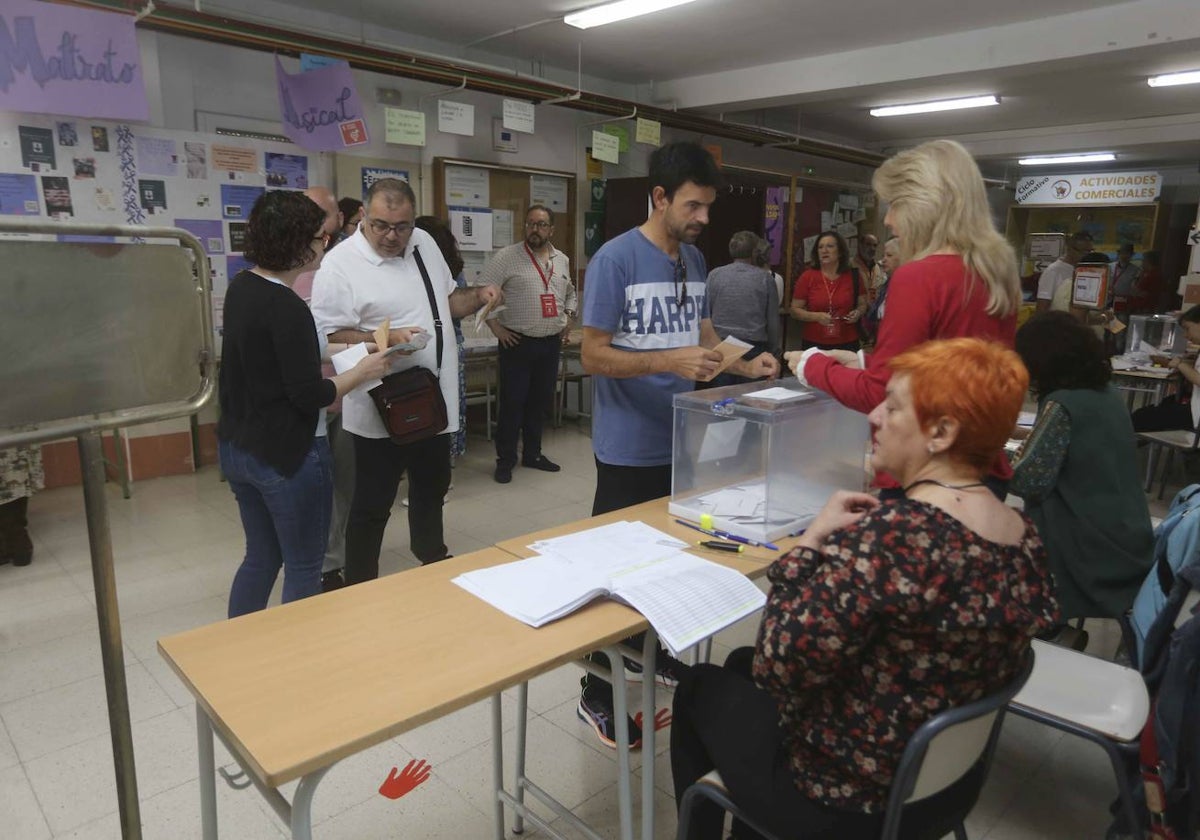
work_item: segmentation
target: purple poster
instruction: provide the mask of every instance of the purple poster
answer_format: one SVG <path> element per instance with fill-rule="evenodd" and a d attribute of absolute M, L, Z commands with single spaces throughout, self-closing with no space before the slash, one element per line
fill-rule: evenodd
<path fill-rule="evenodd" d="M 136 120 L 148 120 L 149 114 L 142 74 L 141 59 L 132 15 L 26 0 L 6 0 L 0 10 L 0 110 Z"/>
<path fill-rule="evenodd" d="M 36 179 L 35 175 L 11 174 L 0 174 L 0 214 L 7 215 L 23 215 L 36 216 L 40 214 Z"/>
<path fill-rule="evenodd" d="M 266 191 L 263 187 L 221 184 L 222 218 L 226 219 L 247 220 L 255 203 Z"/>
<path fill-rule="evenodd" d="M 225 253 L 222 222 L 218 220 L 176 219 L 175 226 L 183 229 L 194 235 L 208 255 L 219 255 Z"/>
<path fill-rule="evenodd" d="M 314 151 L 336 151 L 369 143 L 365 116 L 348 62 L 340 61 L 325 67 L 294 75 L 286 72 L 276 56 L 277 87 L 284 133 L 299 146 Z"/>
<path fill-rule="evenodd" d="M 785 214 L 783 197 L 784 187 L 767 187 L 766 192 L 764 215 L 764 237 L 771 245 L 771 253 L 770 262 L 772 266 L 779 266 L 783 260 L 784 218 Z"/>

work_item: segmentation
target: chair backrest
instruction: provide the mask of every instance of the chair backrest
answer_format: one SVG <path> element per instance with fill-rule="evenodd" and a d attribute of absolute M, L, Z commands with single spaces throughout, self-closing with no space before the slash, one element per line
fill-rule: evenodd
<path fill-rule="evenodd" d="M 1029 648 L 1017 673 L 1010 682 L 995 692 L 967 705 L 946 710 L 927 721 L 911 736 L 902 756 L 891 788 L 881 840 L 893 840 L 897 837 L 905 804 L 926 798 L 943 790 L 962 778 L 982 761 L 984 767 L 978 784 L 982 787 L 1008 703 L 1022 689 L 1032 670 L 1035 653 Z"/>

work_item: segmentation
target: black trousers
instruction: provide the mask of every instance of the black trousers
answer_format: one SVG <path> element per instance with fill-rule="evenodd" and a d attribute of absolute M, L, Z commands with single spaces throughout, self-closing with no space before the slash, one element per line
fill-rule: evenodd
<path fill-rule="evenodd" d="M 541 338 L 522 337 L 514 347 L 500 345 L 498 362 L 500 383 L 496 442 L 497 462 L 499 466 L 514 467 L 517 461 L 518 435 L 523 439 L 523 459 L 529 462 L 540 457 L 544 414 L 555 395 L 561 349 L 561 337 L 557 335 Z"/>
<path fill-rule="evenodd" d="M 671 729 L 671 760 L 677 805 L 688 786 L 713 769 L 718 770 L 733 800 L 751 818 L 775 835 L 803 840 L 877 840 L 882 829 L 882 813 L 872 814 L 832 808 L 809 798 L 797 788 L 774 699 L 750 680 L 753 649 L 744 647 L 731 653 L 724 669 L 710 664 L 696 666 L 683 676 L 675 692 Z M 932 797 L 907 807 L 901 827 L 901 838 L 941 838 L 953 829 L 953 820 L 942 815 L 973 805 L 975 785 L 979 785 L 983 767 L 978 767 L 960 781 Z M 721 840 L 724 812 L 706 800 L 695 811 L 688 840 Z M 734 825 L 736 840 L 750 840 L 759 836 L 743 826 Z"/>
<path fill-rule="evenodd" d="M 671 493 L 671 465 L 641 467 L 610 465 L 596 459 L 597 483 L 591 515 L 596 516 L 666 496 Z M 583 699 L 602 699 L 612 704 L 612 684 L 586 671 L 581 681 Z M 611 667 L 607 657 L 604 653 L 595 652 L 589 655 L 589 660 L 603 667 Z M 643 634 L 624 640 L 628 644 L 640 649 L 643 639 Z"/>
<path fill-rule="evenodd" d="M 409 480 L 409 499 L 408 518 L 411 551 L 422 564 L 444 559 L 447 553 L 443 530 L 443 503 L 450 484 L 450 435 L 444 434 L 411 444 L 396 445 L 389 439 L 373 439 L 351 434 L 355 450 L 355 486 L 346 532 L 346 555 L 345 578 L 348 585 L 378 578 L 380 547 L 402 475 L 407 472 Z"/>

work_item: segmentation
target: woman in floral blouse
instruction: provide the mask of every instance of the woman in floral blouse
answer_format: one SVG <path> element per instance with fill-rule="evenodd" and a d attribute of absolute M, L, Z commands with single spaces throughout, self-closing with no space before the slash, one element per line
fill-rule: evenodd
<path fill-rule="evenodd" d="M 746 653 L 735 651 L 726 667 L 699 665 L 679 683 L 675 698 L 671 743 L 677 801 L 691 783 L 715 767 L 738 804 L 770 830 L 791 838 L 843 840 L 878 837 L 891 781 L 909 737 L 924 721 L 947 708 L 964 705 L 1002 687 L 1013 678 L 1032 637 L 1056 623 L 1058 610 L 1042 544 L 1029 519 L 1000 502 L 981 482 L 1014 426 L 1029 379 L 1014 352 L 976 338 L 927 343 L 893 358 L 885 400 L 869 414 L 876 436 L 872 466 L 900 479 L 906 496 L 884 502 L 863 493 L 836 492 L 795 548 L 768 570 L 772 585 L 749 674 Z M 930 814 L 968 795 L 969 782 L 956 784 L 909 809 L 906 824 L 924 824 Z M 689 840 L 721 837 L 721 814 L 706 802 Z"/>

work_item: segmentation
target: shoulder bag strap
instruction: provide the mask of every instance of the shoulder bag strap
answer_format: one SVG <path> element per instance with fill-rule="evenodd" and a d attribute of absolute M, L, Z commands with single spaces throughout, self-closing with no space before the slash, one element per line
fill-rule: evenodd
<path fill-rule="evenodd" d="M 419 251 L 418 247 L 414 244 L 413 253 L 423 280 L 432 312 L 436 336 L 436 351 L 438 372 L 439 378 L 441 373 L 443 354 L 443 346 L 444 342 L 442 329 L 443 323 L 440 317 L 440 311 L 428 272 Z"/>

